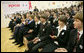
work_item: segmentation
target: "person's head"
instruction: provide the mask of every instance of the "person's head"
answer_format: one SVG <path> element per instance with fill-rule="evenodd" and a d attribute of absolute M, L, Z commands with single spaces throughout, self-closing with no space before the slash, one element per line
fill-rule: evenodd
<path fill-rule="evenodd" d="M 24 14 L 23 13 L 22 18 L 26 19 L 26 15 Z"/>
<path fill-rule="evenodd" d="M 38 12 L 36 10 L 35 15 L 38 15 Z"/>
<path fill-rule="evenodd" d="M 12 17 L 16 16 L 14 15 L 16 14 L 12 14 Z"/>
<path fill-rule="evenodd" d="M 35 10 L 37 8 L 35 5 Z"/>
<path fill-rule="evenodd" d="M 57 18 L 57 16 L 55 12 L 53 16 L 55 18 Z"/>
<path fill-rule="evenodd" d="M 58 22 L 59 26 L 66 25 L 67 21 L 67 20 L 66 16 L 62 15 L 58 18 Z"/>
<path fill-rule="evenodd" d="M 83 6 L 79 6 L 79 11 L 83 11 Z"/>
<path fill-rule="evenodd" d="M 75 7 L 74 5 L 73 10 L 76 11 L 77 9 L 76 5 Z"/>
<path fill-rule="evenodd" d="M 20 13 L 18 17 L 21 18 L 21 14 Z"/>
<path fill-rule="evenodd" d="M 49 11 L 48 13 L 47 13 L 49 17 L 50 15 Z"/>
<path fill-rule="evenodd" d="M 42 23 L 46 21 L 47 20 L 47 16 L 44 14 L 43 13 L 40 17 L 40 19 Z"/>
<path fill-rule="evenodd" d="M 40 20 L 40 16 L 36 15 L 35 15 L 34 19 L 36 23 L 37 22 Z"/>
<path fill-rule="evenodd" d="M 21 22 L 25 22 L 25 21 L 24 17 L 22 20 L 21 18 Z"/>
<path fill-rule="evenodd" d="M 68 12 L 64 15 L 68 18 L 70 18 L 70 13 Z"/>
<path fill-rule="evenodd" d="M 26 18 L 28 18 L 29 14 L 28 12 L 26 15 Z"/>
<path fill-rule="evenodd" d="M 13 20 L 16 21 L 16 19 Z"/>
<path fill-rule="evenodd" d="M 29 14 L 32 14 L 31 10 L 30 12 L 29 10 Z"/>
<path fill-rule="evenodd" d="M 28 18 L 29 16 L 29 20 L 30 20 L 34 19 L 34 15 L 29 15 Z"/>
<path fill-rule="evenodd" d="M 16 17 L 14 17 L 14 21 L 16 21 Z"/>
<path fill-rule="evenodd" d="M 83 27 L 83 12 L 78 12 L 74 17 L 74 28 L 79 29 Z"/>

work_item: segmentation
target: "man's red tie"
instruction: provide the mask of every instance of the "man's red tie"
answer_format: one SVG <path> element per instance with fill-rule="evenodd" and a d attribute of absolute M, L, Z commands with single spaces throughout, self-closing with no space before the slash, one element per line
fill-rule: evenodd
<path fill-rule="evenodd" d="M 79 40 L 79 35 L 80 35 L 78 31 L 77 38 L 78 42 Z"/>

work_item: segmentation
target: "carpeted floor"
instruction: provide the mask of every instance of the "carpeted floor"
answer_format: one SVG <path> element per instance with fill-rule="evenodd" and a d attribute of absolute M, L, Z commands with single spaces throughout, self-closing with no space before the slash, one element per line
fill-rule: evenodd
<path fill-rule="evenodd" d="M 12 34 L 11 31 L 10 32 L 9 28 L 1 28 L 1 52 L 24 52 L 25 48 L 26 48 L 25 45 L 21 47 L 18 47 L 19 45 L 12 44 L 13 41 L 14 43 L 14 40 L 9 40 L 9 37 L 10 39 Z"/>

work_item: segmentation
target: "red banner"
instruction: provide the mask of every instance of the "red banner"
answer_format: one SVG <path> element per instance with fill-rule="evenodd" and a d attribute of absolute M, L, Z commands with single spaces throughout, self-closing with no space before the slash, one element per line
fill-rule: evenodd
<path fill-rule="evenodd" d="M 29 3 L 29 10 L 32 9 L 31 1 L 27 2 Z"/>

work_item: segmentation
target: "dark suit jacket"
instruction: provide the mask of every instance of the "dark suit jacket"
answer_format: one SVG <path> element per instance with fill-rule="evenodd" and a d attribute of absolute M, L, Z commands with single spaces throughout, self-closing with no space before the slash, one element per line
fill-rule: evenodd
<path fill-rule="evenodd" d="M 38 35 L 41 24 L 40 22 L 39 24 L 35 25 L 34 30 L 32 34 L 33 35 L 37 36 Z"/>
<path fill-rule="evenodd" d="M 57 27 L 58 25 L 58 21 L 56 21 L 52 23 L 52 25 L 53 27 Z"/>
<path fill-rule="evenodd" d="M 38 32 L 40 28 L 41 23 L 40 23 L 36 25 L 35 23 L 35 26 L 32 33 L 31 33 L 26 36 L 27 40 L 29 40 L 29 41 L 35 38 L 36 36 L 37 38 L 37 36 L 39 32 Z"/>
<path fill-rule="evenodd" d="M 11 28 L 12 24 L 14 21 L 12 18 L 9 24 L 9 28 Z"/>
<path fill-rule="evenodd" d="M 52 41 L 46 45 L 44 45 L 42 52 L 47 52 L 45 51 L 49 52 L 53 52 L 56 48 L 62 47 L 65 48 L 65 47 L 67 44 L 69 37 L 69 30 L 62 30 L 59 35 L 60 36 L 55 39 L 51 39 L 49 40 L 54 40 Z M 58 32 L 58 28 L 54 27 L 52 30 L 52 34 L 53 32 L 52 36 L 55 35 L 57 36 Z M 57 41 L 59 45 L 55 44 L 54 41 L 56 41 Z"/>
<path fill-rule="evenodd" d="M 33 10 L 39 12 L 39 10 L 37 9 L 35 9 Z"/>
<path fill-rule="evenodd" d="M 68 44 L 67 49 L 69 52 L 73 52 L 74 46 L 76 46 L 76 51 L 79 52 L 83 52 L 83 33 L 79 41 L 78 42 L 77 44 L 77 29 L 75 29 L 70 32 L 70 36 Z"/>
<path fill-rule="evenodd" d="M 62 30 L 59 35 L 59 37 L 58 37 L 53 41 L 57 41 L 60 47 L 66 47 L 67 44 L 69 39 L 69 34 L 70 30 Z M 58 28 L 54 28 L 53 31 L 54 31 L 54 35 L 56 35 L 57 37 L 58 32 Z"/>
<path fill-rule="evenodd" d="M 20 18 L 16 18 L 16 23 L 19 24 L 21 23 L 21 19 Z"/>
<path fill-rule="evenodd" d="M 53 19 L 54 19 L 52 15 L 50 15 L 48 19 L 49 22 L 50 20 L 50 24 L 53 25 Z"/>
<path fill-rule="evenodd" d="M 46 22 L 46 24 L 45 25 L 41 24 L 38 36 L 36 37 L 39 37 L 41 40 L 42 41 L 46 40 L 50 38 L 49 36 L 51 33 L 51 25 Z"/>
<path fill-rule="evenodd" d="M 35 25 L 35 21 L 34 20 L 29 24 L 24 26 L 23 31 L 24 31 L 24 35 L 27 35 L 29 30 L 29 29 L 33 29 L 34 31 Z"/>
<path fill-rule="evenodd" d="M 80 39 L 79 43 L 77 45 L 77 49 L 76 47 L 77 52 L 83 52 L 83 33 L 82 36 Z"/>
<path fill-rule="evenodd" d="M 74 20 L 71 18 L 67 19 L 67 21 L 68 25 L 67 23 L 67 29 L 71 30 L 74 29 L 74 25 L 73 24 Z"/>

